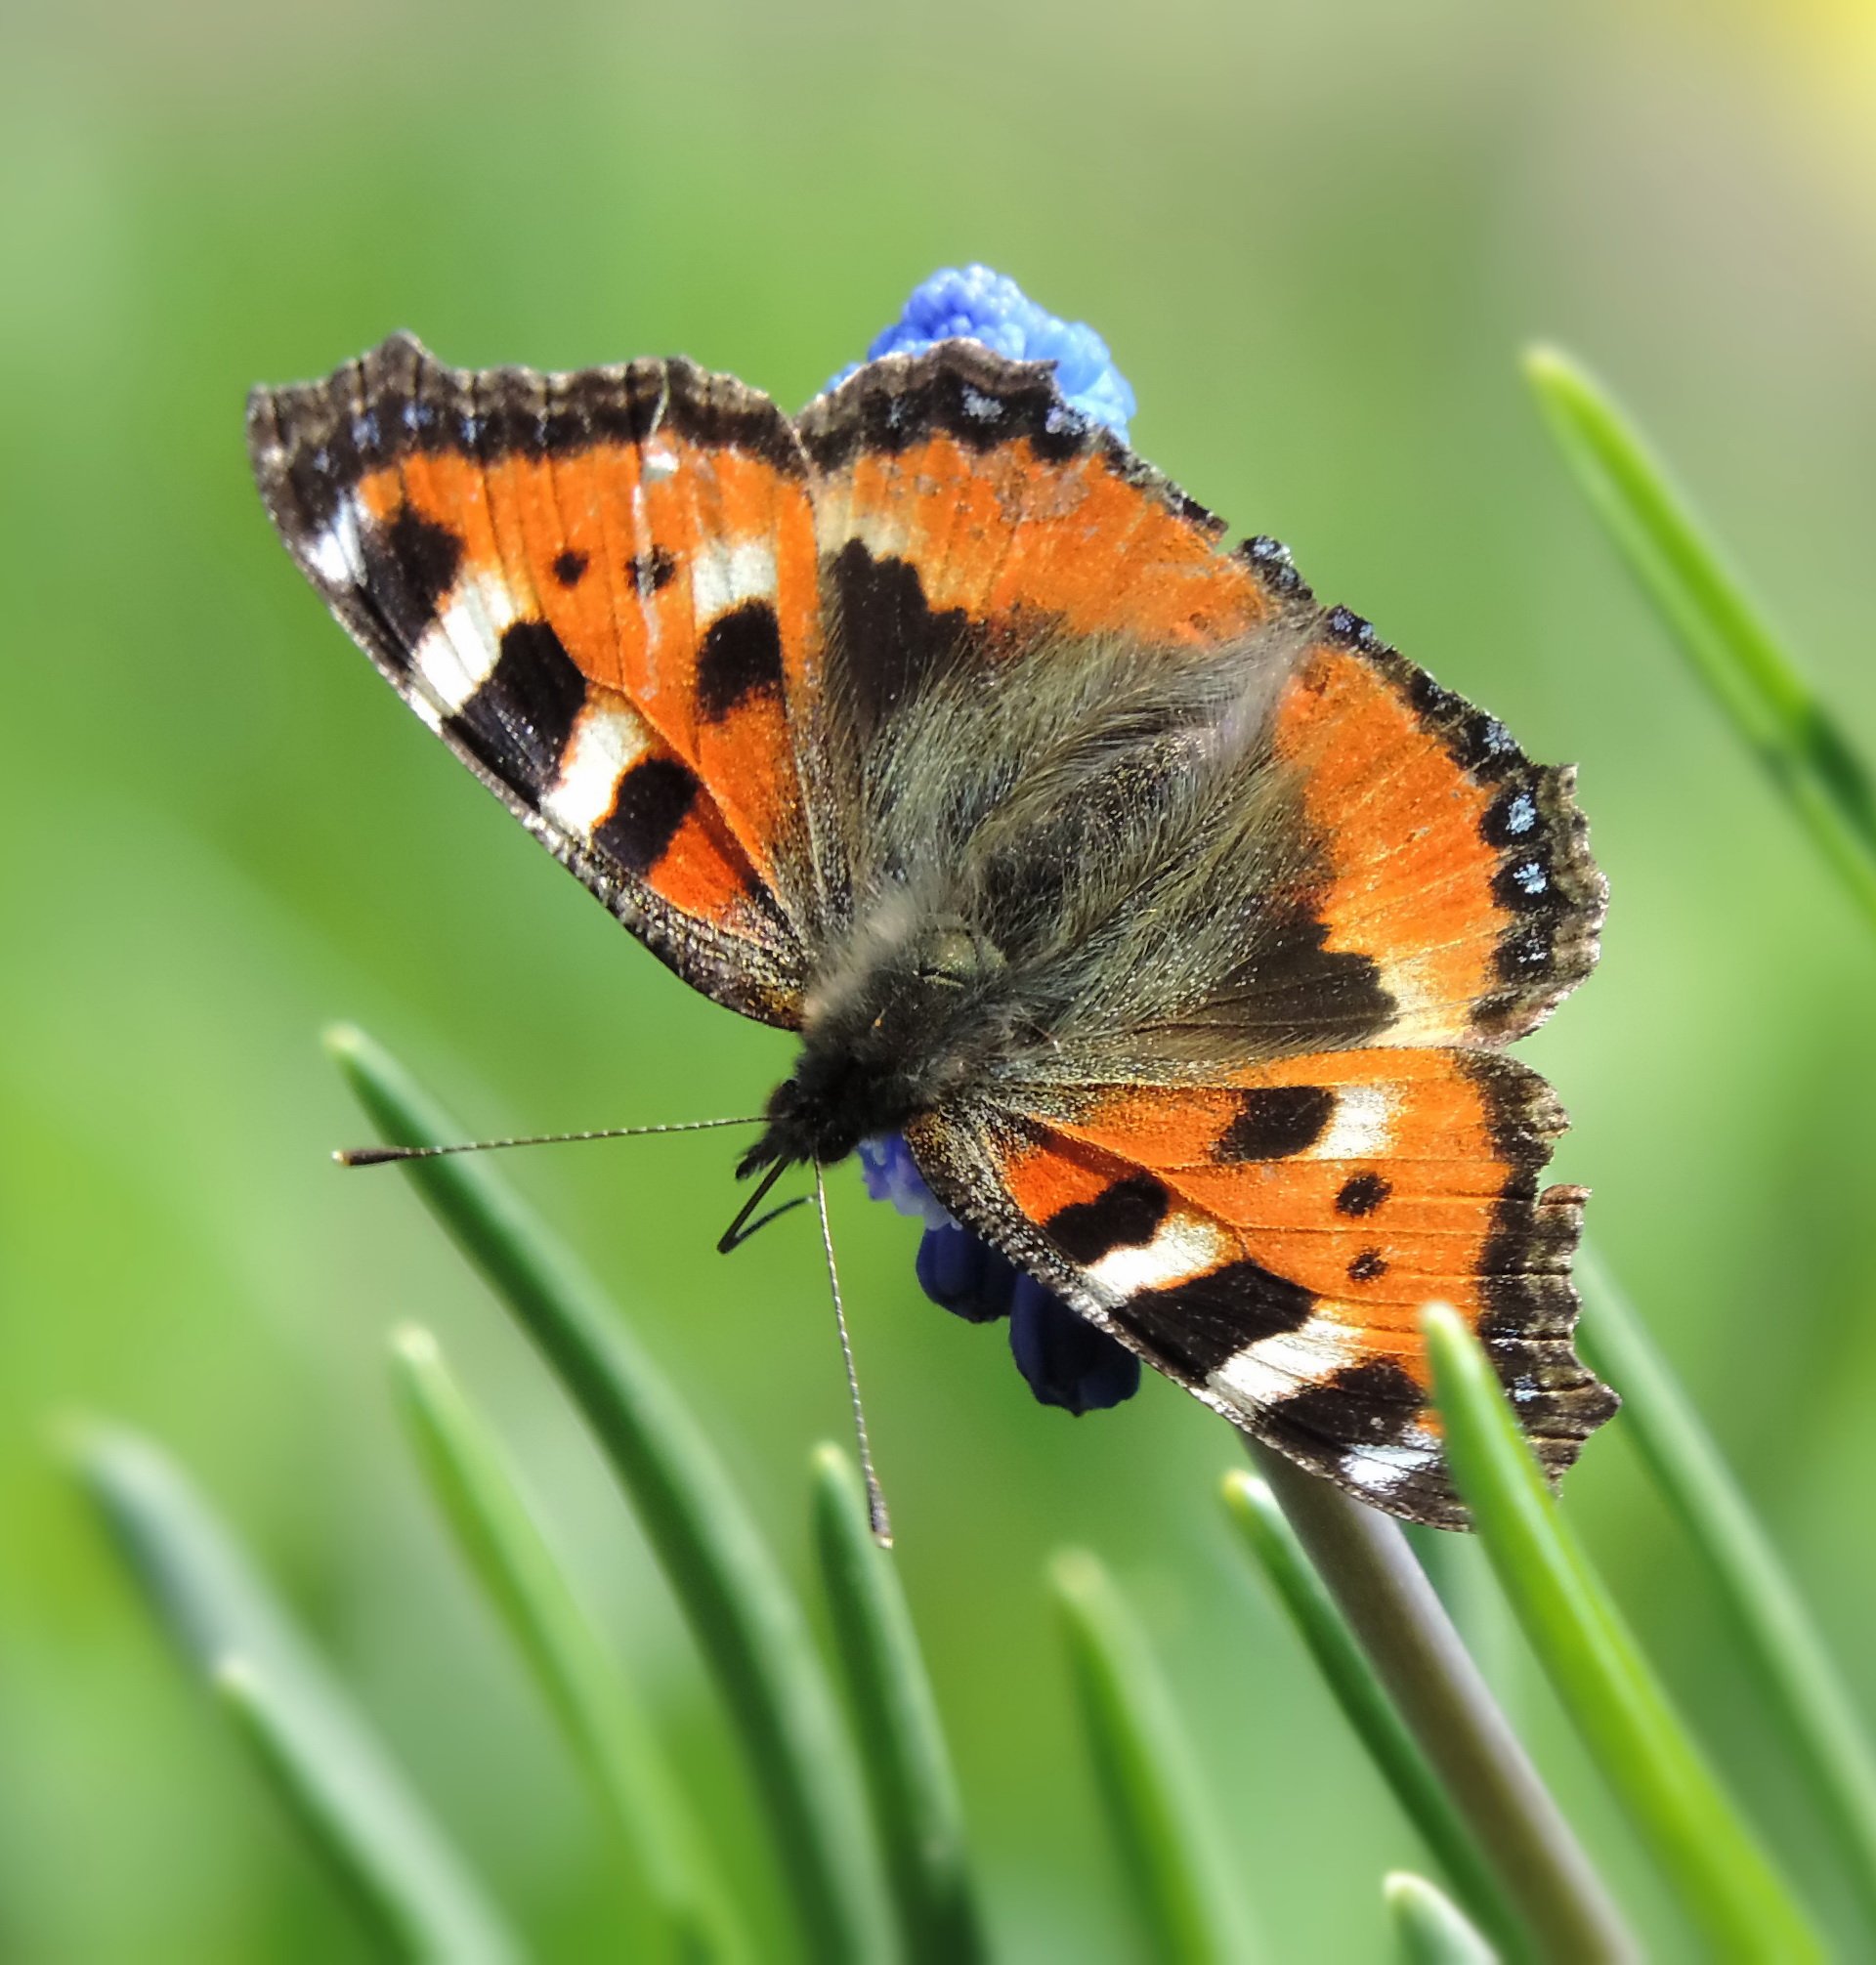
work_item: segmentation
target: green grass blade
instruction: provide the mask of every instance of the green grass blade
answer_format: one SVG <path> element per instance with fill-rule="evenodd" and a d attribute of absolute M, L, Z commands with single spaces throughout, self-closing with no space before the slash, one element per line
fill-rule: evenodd
<path fill-rule="evenodd" d="M 1409 1965 L 1493 1965 L 1498 1954 L 1449 1900 L 1428 1881 L 1408 1872 L 1393 1872 L 1384 1880 L 1384 1896 L 1398 1944 L 1399 1956 Z"/>
<path fill-rule="evenodd" d="M 1068 1552 L 1056 1559 L 1049 1577 L 1067 1639 L 1075 1684 L 1095 1768 L 1121 1850 L 1148 1919 L 1152 1957 L 1169 1965 L 1209 1965 L 1248 1959 L 1253 1952 L 1244 1912 L 1238 1903 L 1213 1800 L 1206 1794 L 1176 1710 L 1143 1635 L 1101 1565 L 1086 1553 Z"/>
<path fill-rule="evenodd" d="M 1400 1525 L 1265 1446 L 1251 1448 L 1317 1572 L 1331 1591 L 1374 1669 L 1522 1919 L 1523 1931 L 1539 1955 L 1562 1965 L 1612 1965 L 1640 1958 L 1639 1947 L 1482 1678 L 1410 1548 Z"/>
<path fill-rule="evenodd" d="M 808 1943 L 816 1961 L 876 1961 L 888 1950 L 887 1891 L 863 1803 L 856 1758 L 797 1601 L 701 1427 L 634 1342 L 620 1313 L 590 1275 L 500 1179 L 484 1156 L 461 1155 L 404 1164 L 423 1198 L 535 1344 L 583 1416 L 634 1506 L 736 1724 Z M 367 1113 L 390 1142 L 420 1145 L 464 1136 L 448 1116 L 381 1047 L 350 1029 L 329 1033 L 328 1046 Z"/>
<path fill-rule="evenodd" d="M 1666 619 L 1696 670 L 1785 795 L 1872 922 L 1876 922 L 1876 786 L 1867 765 L 1799 669 L 1632 423 L 1602 389 L 1566 355 L 1540 347 L 1526 354 L 1525 370 L 1550 427 L 1588 500 L 1641 583 Z"/>
<path fill-rule="evenodd" d="M 1226 1509 L 1311 1655 L 1342 1711 L 1434 1858 L 1477 1917 L 1505 1941 L 1515 1937 L 1516 1920 L 1473 1836 L 1407 1728 L 1265 1481 L 1239 1471 L 1226 1475 L 1223 1486 Z"/>
<path fill-rule="evenodd" d="M 706 1868 L 700 1835 L 644 1717 L 546 1541 L 492 1429 L 462 1393 L 431 1332 L 407 1327 L 392 1339 L 392 1364 L 399 1404 L 433 1491 L 472 1568 L 496 1605 L 598 1794 L 656 1921 L 661 1942 L 653 1955 L 704 1965 L 747 1955 L 734 1933 L 726 1894 Z"/>
<path fill-rule="evenodd" d="M 69 1447 L 74 1470 L 142 1590 L 187 1661 L 217 1689 L 290 1813 L 391 1952 L 399 1957 L 490 1965 L 518 1955 L 503 1922 L 398 1771 L 364 1719 L 278 1606 L 227 1530 L 173 1464 L 149 1443 L 124 1431 L 92 1425 L 77 1431 Z"/>
<path fill-rule="evenodd" d="M 376 1948 L 388 1957 L 444 1961 L 465 1956 L 458 1932 L 439 1929 L 426 1903 L 413 1900 L 406 1872 L 389 1853 L 373 1822 L 362 1818 L 344 1781 L 333 1781 L 330 1756 L 299 1706 L 281 1694 L 243 1658 L 228 1657 L 210 1673 L 210 1687 L 280 1806 L 376 1941 Z M 483 1958 L 510 1954 L 483 1951 Z"/>
<path fill-rule="evenodd" d="M 1728 1959 L 1812 1960 L 1823 1956 L 1816 1936 L 1695 1748 L 1556 1508 L 1480 1346 L 1454 1310 L 1435 1304 L 1424 1318 L 1455 1478 L 1525 1636 L 1600 1771 L 1690 1918 L 1701 1928 L 1712 1955 Z"/>
<path fill-rule="evenodd" d="M 907 1956 L 929 1965 L 972 1965 L 988 1952 L 956 1780 L 896 1564 L 872 1534 L 864 1489 L 847 1454 L 825 1444 L 813 1456 L 813 1522 L 818 1559 L 854 1715 L 873 1806 L 889 1866 Z"/>
<path fill-rule="evenodd" d="M 1833 1836 L 1870 1932 L 1876 1936 L 1876 1766 L 1865 1726 L 1787 1570 L 1643 1323 L 1594 1251 L 1580 1253 L 1576 1271 L 1587 1307 L 1580 1338 L 1587 1360 L 1622 1393 L 1626 1431 L 1708 1568 L 1733 1619 L 1788 1750 Z"/>

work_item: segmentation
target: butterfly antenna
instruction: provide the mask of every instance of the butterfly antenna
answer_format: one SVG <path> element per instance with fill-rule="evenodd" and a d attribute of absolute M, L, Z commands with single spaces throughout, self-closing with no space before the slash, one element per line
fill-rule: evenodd
<path fill-rule="evenodd" d="M 821 1165 L 814 1162 L 815 1196 L 819 1213 L 822 1238 L 841 1350 L 850 1395 L 858 1455 L 865 1482 L 871 1530 L 878 1546 L 890 1549 L 893 1538 L 885 1498 L 874 1465 L 855 1364 L 837 1274 Z"/>
<path fill-rule="evenodd" d="M 377 1145 L 334 1151 L 333 1159 L 344 1167 L 361 1167 L 433 1158 L 448 1155 L 556 1143 L 572 1143 L 656 1134 L 686 1132 L 762 1123 L 754 1116 L 576 1132 L 428 1145 Z"/>

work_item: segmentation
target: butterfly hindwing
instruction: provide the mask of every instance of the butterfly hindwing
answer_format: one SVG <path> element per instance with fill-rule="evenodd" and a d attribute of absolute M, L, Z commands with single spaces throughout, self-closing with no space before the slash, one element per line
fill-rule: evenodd
<path fill-rule="evenodd" d="M 1576 1359 L 1569 1344 L 1578 1303 L 1567 1273 L 1581 1224 L 1582 1190 L 1538 1184 L 1563 1115 L 1537 1075 L 1488 1051 L 1385 1048 L 1290 1059 L 1211 1086 L 1036 1088 L 1017 1109 L 981 1106 L 966 1122 L 916 1126 L 908 1137 L 945 1204 L 1146 1359 L 1255 1435 L 1393 1512 L 1449 1525 L 1460 1519 L 1428 1404 L 1428 1372 L 1418 1318 L 1427 1302 L 1451 1303 L 1479 1334 L 1550 1474 L 1558 1475 L 1614 1401 Z"/>
<path fill-rule="evenodd" d="M 733 1006 L 775 1022 L 796 1022 L 805 964 L 801 930 L 818 892 L 792 723 L 807 688 L 818 605 L 805 465 L 787 419 L 757 393 L 683 363 L 647 362 L 567 377 L 449 370 L 403 335 L 319 385 L 254 393 L 249 447 L 271 516 L 320 593 L 411 705 L 560 857 L 686 978 Z"/>

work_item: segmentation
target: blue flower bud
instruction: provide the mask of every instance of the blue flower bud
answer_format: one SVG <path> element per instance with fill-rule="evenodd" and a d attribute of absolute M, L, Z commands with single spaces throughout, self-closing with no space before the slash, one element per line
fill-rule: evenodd
<path fill-rule="evenodd" d="M 917 1258 L 917 1277 L 925 1295 L 940 1306 L 971 1322 L 991 1322 L 1008 1314 L 1021 1272 L 1004 1256 L 965 1228 L 950 1221 L 925 1229 Z"/>
<path fill-rule="evenodd" d="M 1010 1308 L 1010 1346 L 1016 1362 L 1039 1401 L 1066 1409 L 1075 1415 L 1114 1406 L 1134 1394 L 1140 1382 L 1140 1363 L 1136 1356 L 1027 1274 L 1019 1276 Z"/>
<path fill-rule="evenodd" d="M 898 320 L 876 336 L 868 349 L 869 360 L 895 353 L 917 353 L 946 339 L 972 339 L 1012 360 L 1054 363 L 1057 387 L 1066 403 L 1128 441 L 1129 421 L 1136 406 L 1133 391 L 1116 367 L 1104 341 L 1087 323 L 1062 321 L 1030 300 L 1011 278 L 976 264 L 938 272 L 913 290 Z M 850 367 L 834 378 L 835 383 L 854 371 Z"/>
<path fill-rule="evenodd" d="M 930 1229 L 952 1223 L 952 1217 L 925 1183 L 901 1134 L 892 1133 L 862 1140 L 856 1150 L 869 1198 L 888 1202 L 901 1214 L 922 1220 Z"/>

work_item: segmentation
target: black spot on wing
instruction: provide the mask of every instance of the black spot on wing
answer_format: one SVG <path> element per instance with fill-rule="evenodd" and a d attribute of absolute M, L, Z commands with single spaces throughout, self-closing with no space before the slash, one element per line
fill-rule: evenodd
<path fill-rule="evenodd" d="M 588 557 L 585 553 L 570 548 L 558 554 L 552 564 L 552 573 L 558 583 L 566 588 L 576 586 L 588 568 Z"/>
<path fill-rule="evenodd" d="M 752 695 L 765 690 L 779 691 L 783 681 L 783 654 L 776 611 L 768 601 L 750 599 L 715 619 L 705 632 L 699 651 L 697 672 L 698 713 L 706 722 L 717 723 Z"/>
<path fill-rule="evenodd" d="M 700 781 L 689 768 L 674 758 L 650 758 L 637 763 L 620 777 L 611 813 L 592 834 L 593 848 L 635 875 L 647 875 L 663 855 L 699 796 Z"/>
<path fill-rule="evenodd" d="M 1482 1339 L 1547 1339 L 1567 1336 L 1575 1321 L 1579 1302 L 1569 1275 L 1582 1229 L 1585 1189 L 1556 1184 L 1529 1197 L 1527 1183 L 1514 1179 L 1493 1209 L 1490 1232 L 1479 1261 L 1478 1288 L 1485 1307 L 1479 1330 Z"/>
<path fill-rule="evenodd" d="M 1501 938 L 1494 951 L 1494 973 L 1505 984 L 1519 985 L 1547 975 L 1556 964 L 1556 940 L 1554 924 L 1540 919 L 1514 929 Z"/>
<path fill-rule="evenodd" d="M 1249 1346 L 1300 1327 L 1309 1317 L 1317 1301 L 1311 1292 L 1249 1260 L 1241 1260 L 1164 1289 L 1143 1292 L 1130 1299 L 1115 1314 L 1176 1368 L 1201 1382 Z"/>
<path fill-rule="evenodd" d="M 1070 1260 L 1086 1267 L 1119 1248 L 1151 1243 L 1168 1212 L 1171 1196 L 1163 1183 L 1150 1175 L 1139 1175 L 1115 1182 L 1090 1201 L 1073 1204 L 1058 1211 L 1044 1222 L 1044 1230 Z"/>
<path fill-rule="evenodd" d="M 1541 834 L 1541 815 L 1536 790 L 1530 782 L 1519 779 L 1504 788 L 1486 810 L 1480 822 L 1481 836 L 1490 844 L 1498 847 L 1527 846 Z"/>
<path fill-rule="evenodd" d="M 386 526 L 364 526 L 362 546 L 365 593 L 396 640 L 391 653 L 405 657 L 437 618 L 443 602 L 456 581 L 463 555 L 463 541 L 455 532 L 429 519 L 405 502 Z"/>
<path fill-rule="evenodd" d="M 972 344 L 946 343 L 914 357 L 890 357 L 867 364 L 805 411 L 797 424 L 813 464 L 826 471 L 838 470 L 860 452 L 896 454 L 942 432 L 976 452 L 1020 439 L 1045 460 L 1061 461 L 1097 448 L 1126 454 L 1094 420 L 1064 404 L 1046 364 L 1014 363 Z"/>
<path fill-rule="evenodd" d="M 1528 762 L 1504 725 L 1437 683 L 1429 674 L 1391 651 L 1383 651 L 1382 664 L 1401 688 L 1409 704 L 1442 742 L 1452 759 L 1473 779 L 1483 782 L 1495 782 L 1528 769 Z"/>
<path fill-rule="evenodd" d="M 1474 1010 L 1474 1030 L 1500 1041 L 1521 1035 L 1587 975 L 1595 963 L 1606 902 L 1606 884 L 1589 850 L 1586 823 L 1575 802 L 1573 772 L 1533 766 L 1508 777 L 1480 823 L 1481 835 L 1501 852 L 1491 890 L 1498 906 L 1512 917 L 1494 952 L 1498 989 L 1480 999 Z"/>
<path fill-rule="evenodd" d="M 1376 1359 L 1344 1368 L 1327 1380 L 1305 1386 L 1271 1408 L 1271 1416 L 1280 1428 L 1297 1430 L 1316 1439 L 1350 1447 L 1403 1443 L 1415 1434 L 1417 1421 L 1426 1404 L 1426 1394 L 1410 1375 L 1390 1359 Z"/>
<path fill-rule="evenodd" d="M 349 364 L 326 383 L 271 389 L 259 386 L 250 393 L 247 418 L 250 460 L 273 517 L 290 538 L 310 538 L 333 520 L 358 477 L 358 462 L 337 405 L 354 372 Z"/>
<path fill-rule="evenodd" d="M 1245 952 L 1200 1014 L 1205 1022 L 1228 1021 L 1235 1030 L 1258 1033 L 1268 1044 L 1285 1048 L 1312 1048 L 1352 1047 L 1386 1030 L 1395 1018 L 1396 1003 L 1382 982 L 1378 963 L 1365 954 L 1325 949 L 1329 928 L 1306 901 L 1261 893 L 1246 904 L 1241 931 Z"/>
<path fill-rule="evenodd" d="M 1545 910 L 1559 910 L 1566 905 L 1559 893 L 1544 855 L 1538 851 L 1512 857 L 1496 874 L 1492 882 L 1493 895 L 1499 906 L 1509 913 L 1516 914 Z"/>
<path fill-rule="evenodd" d="M 1321 1137 L 1334 1114 L 1336 1094 L 1320 1086 L 1252 1088 L 1239 1093 L 1240 1110 L 1214 1147 L 1213 1158 L 1221 1163 L 1273 1160 L 1303 1152 Z"/>
<path fill-rule="evenodd" d="M 519 620 L 502 634 L 499 657 L 491 673 L 448 725 L 479 760 L 510 786 L 532 797 L 539 797 L 558 776 L 561 759 L 585 698 L 586 683 L 551 625 L 543 620 Z"/>
<path fill-rule="evenodd" d="M 959 660 L 966 635 L 966 617 L 961 609 L 934 613 L 927 604 L 917 568 L 896 557 L 874 558 L 860 542 L 851 541 L 822 567 L 824 603 L 838 622 L 838 657 L 858 738 L 865 744 L 902 705 L 917 697 Z"/>
<path fill-rule="evenodd" d="M 1338 1213 L 1347 1217 L 1360 1217 L 1374 1213 L 1391 1194 L 1391 1184 L 1378 1173 L 1368 1172 L 1351 1176 L 1339 1191 L 1335 1204 Z"/>
<path fill-rule="evenodd" d="M 629 573 L 642 597 L 664 589 L 676 576 L 678 565 L 675 555 L 663 546 L 655 543 L 648 551 L 635 556 L 629 564 Z"/>
<path fill-rule="evenodd" d="M 1363 1283 L 1378 1279 L 1386 1273 L 1389 1264 L 1378 1249 L 1370 1248 L 1361 1251 L 1348 1265 L 1346 1273 L 1351 1281 Z"/>
<path fill-rule="evenodd" d="M 1296 568 L 1289 548 L 1270 535 L 1257 535 L 1242 542 L 1234 549 L 1237 556 L 1254 568 L 1262 583 L 1278 594 L 1308 599 L 1311 593 Z"/>

